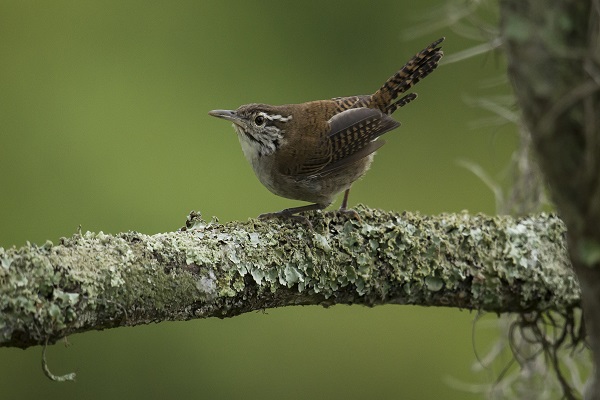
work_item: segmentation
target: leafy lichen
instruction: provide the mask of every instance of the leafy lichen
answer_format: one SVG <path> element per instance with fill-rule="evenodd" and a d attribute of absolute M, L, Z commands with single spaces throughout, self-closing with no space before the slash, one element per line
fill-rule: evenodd
<path fill-rule="evenodd" d="M 296 304 L 412 304 L 483 309 L 499 312 L 571 308 L 578 305 L 579 289 L 567 261 L 564 240 L 564 226 L 555 216 L 543 214 L 522 219 L 465 214 L 447 214 L 433 217 L 410 213 L 398 214 L 358 207 L 359 219 L 349 219 L 343 215 L 316 213 L 310 216 L 313 230 L 293 221 L 278 220 L 220 224 L 215 220 L 205 223 L 198 214 L 191 215 L 184 230 L 150 236 L 132 231 L 114 236 L 101 233 L 77 234 L 59 244 L 27 245 L 19 249 L 0 249 L 0 345 L 26 346 L 53 341 L 67 334 L 84 330 L 145 323 L 167 319 L 176 320 L 214 316 L 223 317 L 263 308 Z"/>

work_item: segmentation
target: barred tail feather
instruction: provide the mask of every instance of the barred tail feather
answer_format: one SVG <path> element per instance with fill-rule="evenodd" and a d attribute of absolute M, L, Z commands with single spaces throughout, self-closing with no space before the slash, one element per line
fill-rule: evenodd
<path fill-rule="evenodd" d="M 397 72 L 384 83 L 382 87 L 371 96 L 371 107 L 379 109 L 389 115 L 399 108 L 411 101 L 416 97 L 404 96 L 394 104 L 394 102 L 401 94 L 405 92 L 437 68 L 439 62 L 443 55 L 441 48 L 437 46 L 446 38 L 440 38 L 416 55 L 410 60 Z"/>
<path fill-rule="evenodd" d="M 409 93 L 397 101 L 391 104 L 386 108 L 384 112 L 388 115 L 390 115 L 394 113 L 397 109 L 402 107 L 417 98 L 417 94 L 415 93 Z"/>

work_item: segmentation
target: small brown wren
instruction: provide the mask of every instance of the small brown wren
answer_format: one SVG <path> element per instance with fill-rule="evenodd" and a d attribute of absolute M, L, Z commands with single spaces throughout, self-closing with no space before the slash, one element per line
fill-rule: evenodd
<path fill-rule="evenodd" d="M 351 185 L 366 173 L 377 150 L 385 143 L 379 136 L 400 126 L 399 122 L 390 117 L 393 112 L 417 98 L 417 93 L 402 94 L 436 69 L 443 54 L 439 45 L 445 38 L 440 38 L 417 54 L 392 76 L 373 95 L 361 95 L 277 106 L 254 103 L 240 106 L 237 110 L 212 110 L 210 115 L 231 121 L 237 133 L 243 152 L 261 183 L 273 193 L 282 197 L 314 203 L 309 205 L 285 209 L 277 213 L 260 214 L 261 218 L 292 215 L 304 211 L 326 209 L 340 192 L 345 191 L 341 209 L 345 210 Z"/>

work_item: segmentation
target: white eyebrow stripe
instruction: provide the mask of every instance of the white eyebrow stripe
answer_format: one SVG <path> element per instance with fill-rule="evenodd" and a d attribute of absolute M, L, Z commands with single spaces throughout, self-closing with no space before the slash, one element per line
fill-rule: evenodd
<path fill-rule="evenodd" d="M 262 112 L 261 111 L 258 115 L 262 116 L 272 121 L 275 120 L 277 120 L 281 122 L 287 122 L 292 119 L 292 115 L 285 117 L 281 115 L 270 115 L 266 113 Z"/>

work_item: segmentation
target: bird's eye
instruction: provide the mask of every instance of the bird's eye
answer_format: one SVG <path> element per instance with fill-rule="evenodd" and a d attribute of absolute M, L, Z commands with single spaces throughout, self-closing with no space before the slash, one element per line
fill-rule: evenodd
<path fill-rule="evenodd" d="M 265 118 L 263 116 L 259 115 L 255 117 L 254 122 L 257 126 L 260 126 L 264 124 L 265 120 Z"/>

